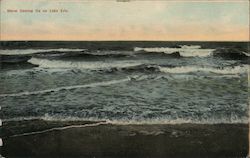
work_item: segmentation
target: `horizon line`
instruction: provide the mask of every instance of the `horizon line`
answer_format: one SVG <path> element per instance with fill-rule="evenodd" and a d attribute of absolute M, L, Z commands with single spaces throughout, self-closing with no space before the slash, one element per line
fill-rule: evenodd
<path fill-rule="evenodd" d="M 189 40 L 191 41 L 187 40 L 0 40 L 0 42 L 250 42 L 250 38 L 249 40 Z"/>

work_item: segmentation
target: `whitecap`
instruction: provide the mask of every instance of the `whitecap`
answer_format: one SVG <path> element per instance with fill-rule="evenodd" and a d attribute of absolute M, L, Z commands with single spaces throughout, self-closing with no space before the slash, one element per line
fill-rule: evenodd
<path fill-rule="evenodd" d="M 32 57 L 28 62 L 34 65 L 38 65 L 39 67 L 46 68 L 74 68 L 87 69 L 96 70 L 100 69 L 119 68 L 131 67 L 141 65 L 141 63 L 130 61 L 123 61 L 105 62 L 99 62 L 101 61 L 95 62 L 76 61 L 72 61 L 54 60 L 43 59 Z"/>
<path fill-rule="evenodd" d="M 183 73 L 201 72 L 211 73 L 220 74 L 226 75 L 239 74 L 247 73 L 248 67 L 249 66 L 241 66 L 229 67 L 225 67 L 220 69 L 220 68 L 205 67 L 191 66 L 183 66 L 179 67 L 175 67 L 173 68 L 165 67 L 159 67 L 160 71 L 166 73 L 182 74 Z"/>
<path fill-rule="evenodd" d="M 163 47 L 159 47 L 145 48 L 135 47 L 134 50 L 136 52 L 140 51 L 144 51 L 150 53 L 158 53 L 163 52 L 167 54 L 171 54 L 175 52 L 179 52 L 182 57 L 206 57 L 211 56 L 213 52 L 216 49 L 198 49 L 198 47 L 197 46 L 193 47 L 188 47 L 184 46 L 181 48 L 175 48 Z"/>
<path fill-rule="evenodd" d="M 8 49 L 0 50 L 0 55 L 25 55 L 39 53 L 54 51 L 61 52 L 74 52 L 83 51 L 87 49 L 72 49 L 60 48 L 58 49 L 10 49 L 10 50 Z"/>

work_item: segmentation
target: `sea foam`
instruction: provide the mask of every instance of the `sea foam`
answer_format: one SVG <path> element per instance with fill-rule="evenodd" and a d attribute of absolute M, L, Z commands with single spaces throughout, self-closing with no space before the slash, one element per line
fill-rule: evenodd
<path fill-rule="evenodd" d="M 244 66 L 226 67 L 220 69 L 218 68 L 205 67 L 191 66 L 182 66 L 180 67 L 176 67 L 172 68 L 166 67 L 160 67 L 160 71 L 166 73 L 173 73 L 177 74 L 186 73 L 199 72 L 203 72 L 219 74 L 227 75 L 238 74 L 247 73 L 248 67 L 249 66 Z"/>
<path fill-rule="evenodd" d="M 163 52 L 167 54 L 171 54 L 175 52 L 179 52 L 182 57 L 207 57 L 213 54 L 214 49 L 200 49 L 199 50 L 200 46 L 183 46 L 180 48 L 175 48 L 163 47 L 159 47 L 145 48 L 135 47 L 134 50 L 135 52 L 142 51 L 148 52 L 151 53 L 156 53 Z"/>
<path fill-rule="evenodd" d="M 101 86 L 105 86 L 109 85 L 116 84 L 129 81 L 130 80 L 132 79 L 129 76 L 128 78 L 117 80 L 106 81 L 105 83 L 105 81 L 101 82 L 93 83 L 81 85 L 67 86 L 61 87 L 50 89 L 35 91 L 28 92 L 27 90 L 27 92 L 23 92 L 11 94 L 0 94 L 0 97 L 15 97 L 29 95 L 33 95 L 49 93 L 53 92 L 57 92 L 63 90 L 68 90 L 82 88 L 96 87 Z"/>
<path fill-rule="evenodd" d="M 131 61 L 110 62 L 98 62 L 100 61 L 92 62 L 76 61 L 72 61 L 54 60 L 42 59 L 34 57 L 27 61 L 30 63 L 34 65 L 38 65 L 39 67 L 46 68 L 73 68 L 90 69 L 95 70 L 99 69 L 110 68 L 120 68 L 136 66 L 142 64 L 140 63 L 139 63 Z"/>
<path fill-rule="evenodd" d="M 47 52 L 55 51 L 60 52 L 69 52 L 67 51 L 74 52 L 83 51 L 86 49 L 72 49 L 61 48 L 57 49 L 15 49 L 7 50 L 9 49 L 4 50 L 0 50 L 0 55 L 24 55 L 33 54 Z"/>

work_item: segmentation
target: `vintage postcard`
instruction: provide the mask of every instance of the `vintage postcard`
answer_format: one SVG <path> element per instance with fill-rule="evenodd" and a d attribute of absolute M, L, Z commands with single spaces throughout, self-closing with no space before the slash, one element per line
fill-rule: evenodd
<path fill-rule="evenodd" d="M 247 158 L 249 151 L 249 71 L 250 51 L 249 28 L 249 0 L 0 0 L 0 129 L 0 157 L 13 158 L 148 158 Z"/>

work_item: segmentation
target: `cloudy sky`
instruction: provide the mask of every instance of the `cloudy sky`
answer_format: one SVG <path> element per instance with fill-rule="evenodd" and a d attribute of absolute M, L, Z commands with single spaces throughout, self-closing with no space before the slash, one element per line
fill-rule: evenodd
<path fill-rule="evenodd" d="M 163 40 L 167 41 L 172 40 L 183 40 L 230 41 L 249 41 L 249 0 L 199 0 L 141 0 L 126 2 L 118 2 L 114 0 L 1 0 L 1 40 Z M 12 13 L 7 10 L 21 10 L 37 10 L 64 9 L 69 12 L 64 13 L 35 13 Z"/>

